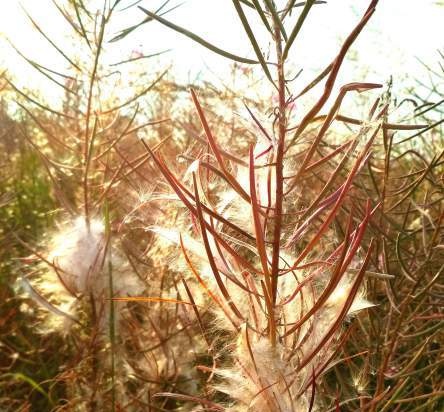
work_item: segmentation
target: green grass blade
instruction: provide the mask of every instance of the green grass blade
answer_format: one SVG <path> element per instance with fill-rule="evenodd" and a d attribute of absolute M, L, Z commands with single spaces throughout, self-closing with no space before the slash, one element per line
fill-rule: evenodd
<path fill-rule="evenodd" d="M 324 70 L 299 93 L 296 98 L 300 97 L 308 92 L 326 77 L 331 71 L 333 67 L 333 63 L 330 63 Z"/>
<path fill-rule="evenodd" d="M 283 11 L 284 14 L 283 18 L 284 18 L 291 13 L 294 8 L 302 7 L 305 6 L 306 2 L 304 1 L 296 3 L 296 0 L 290 0 L 286 6 Z M 328 2 L 324 0 L 317 0 L 313 3 L 316 5 L 317 4 L 325 4 Z"/>
<path fill-rule="evenodd" d="M 66 11 L 60 6 L 58 4 L 56 1 L 57 0 L 52 0 L 53 5 L 56 7 L 59 12 L 76 33 L 82 37 L 83 37 L 83 34 L 80 28 L 76 26 L 76 25 Z M 74 1 L 74 6 L 76 7 L 75 3 Z"/>
<path fill-rule="evenodd" d="M 255 2 L 255 0 L 251 0 L 253 1 L 251 2 L 247 0 L 240 0 L 240 2 L 251 8 L 255 8 L 255 6 L 253 5 Z"/>
<path fill-rule="evenodd" d="M 45 390 L 34 380 L 30 377 L 21 373 L 6 373 L 2 375 L 2 378 L 10 377 L 16 380 L 20 380 L 25 382 L 29 384 L 32 388 L 44 396 L 49 401 L 52 406 L 54 406 L 54 402 L 53 401 Z"/>
<path fill-rule="evenodd" d="M 104 209 L 105 230 L 107 241 L 108 267 L 107 266 L 109 281 L 109 298 L 110 303 L 109 336 L 111 349 L 110 353 L 111 359 L 111 411 L 114 412 L 116 409 L 116 399 L 115 376 L 115 350 L 116 344 L 115 321 L 115 303 L 113 299 L 114 297 L 113 270 L 110 245 L 111 239 L 111 225 L 110 221 L 109 204 L 105 200 Z"/>

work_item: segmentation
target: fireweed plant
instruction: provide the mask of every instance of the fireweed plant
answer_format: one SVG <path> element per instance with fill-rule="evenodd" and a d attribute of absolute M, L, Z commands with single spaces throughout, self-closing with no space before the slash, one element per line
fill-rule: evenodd
<path fill-rule="evenodd" d="M 190 215 L 191 228 L 187 231 L 156 226 L 149 229 L 179 246 L 191 276 L 182 278 L 186 294 L 194 309 L 203 333 L 209 336 L 198 308 L 204 304 L 196 297 L 204 290 L 213 306 L 213 333 L 224 331 L 225 357 L 207 369 L 217 391 L 227 394 L 229 399 L 223 404 L 195 398 L 205 409 L 218 410 L 297 411 L 317 408 L 315 397 L 316 381 L 325 371 L 342 341 L 341 326 L 347 315 L 372 305 L 363 296 L 362 284 L 370 259 L 373 241 L 360 257 L 358 253 L 368 222 L 380 206 L 369 201 L 357 211 L 351 209 L 343 236 L 335 239 L 331 224 L 339 214 L 343 203 L 353 189 L 352 182 L 371 157 L 371 147 L 381 129 L 387 129 L 387 106 L 375 104 L 371 109 L 367 120 L 357 122 L 361 127 L 346 143 L 329 151 L 324 148 L 325 139 L 346 94 L 356 91 L 361 92 L 380 87 L 370 83 L 351 83 L 343 86 L 327 115 L 320 118 L 319 113 L 330 96 L 345 55 L 375 10 L 377 2 L 372 2 L 361 20 L 345 41 L 333 62 L 303 93 L 325 78 L 324 92 L 296 127 L 290 127 L 291 113 L 290 107 L 300 95 L 293 97 L 287 88 L 285 65 L 289 51 L 315 2 L 305 2 L 294 26 L 287 36 L 285 24 L 295 5 L 292 1 L 280 11 L 273 2 L 241 2 L 256 11 L 269 31 L 274 44 L 276 61 L 273 66 L 266 62 L 240 2 L 232 1 L 257 57 L 255 63 L 225 51 L 158 15 L 140 7 L 147 16 L 188 37 L 219 54 L 240 62 L 259 64 L 279 96 L 272 130 L 267 130 L 250 110 L 251 117 L 261 132 L 245 157 L 237 156 L 221 147 L 211 128 L 195 91 L 190 91 L 208 146 L 209 151 L 200 153 L 181 177 L 142 140 L 143 144 L 174 193 Z M 328 178 L 316 193 L 308 193 L 307 184 L 314 171 L 325 166 L 333 158 L 337 162 Z M 189 395 L 168 392 L 156 395 L 184 400 L 194 400 Z M 322 123 L 314 131 L 310 127 L 316 120 Z"/>
<path fill-rule="evenodd" d="M 44 310 L 42 333 L 63 333 L 72 359 L 56 379 L 66 385 L 66 400 L 56 406 L 61 410 L 184 410 L 285 412 L 339 410 L 343 403 L 374 411 L 380 399 L 391 411 L 384 379 L 396 343 L 386 331 L 385 367 L 375 384 L 376 399 L 368 403 L 359 397 L 342 400 L 340 389 L 323 380 L 333 365 L 351 362 L 339 360 L 353 330 L 344 327 L 345 321 L 373 304 L 366 291 L 376 297 L 376 290 L 387 284 L 387 264 L 381 265 L 377 228 L 381 210 L 394 211 L 416 185 L 408 185 L 399 201 L 389 205 L 375 178 L 377 196 L 373 196 L 367 177 L 376 161 L 373 154 L 382 136 L 385 149 L 394 130 L 422 128 L 388 123 L 389 98 L 383 96 L 370 105 L 366 119 L 355 119 L 339 113 L 346 96 L 378 89 L 380 84 L 354 82 L 341 85 L 335 96 L 337 78 L 347 53 L 376 10 L 378 0 L 372 0 L 330 64 L 297 94 L 292 92 L 287 74 L 288 56 L 302 28 L 321 1 L 289 2 L 233 0 L 233 5 L 256 56 L 252 59 L 238 56 L 220 48 L 166 19 L 168 1 L 154 12 L 138 5 L 143 20 L 110 39 L 108 27 L 114 14 L 125 9 L 119 2 L 104 2 L 103 9 L 93 15 L 81 0 L 69 2 L 69 8 L 57 7 L 88 51 L 89 60 L 76 61 L 56 45 L 34 21 L 30 20 L 69 64 L 74 74 L 58 85 L 66 90 L 70 104 L 61 112 L 48 108 L 9 83 L 25 102 L 18 102 L 46 134 L 44 144 L 28 139 L 46 166 L 65 219 L 40 247 L 27 246 L 33 251 L 22 285 Z M 200 124 L 182 122 L 187 134 L 192 134 L 192 142 L 177 163 L 166 119 L 149 120 L 140 97 L 153 97 L 167 72 L 161 74 L 126 100 L 104 97 L 103 87 L 115 69 L 101 62 L 106 44 L 120 41 L 144 24 L 154 21 L 241 65 L 257 65 L 278 98 L 267 106 L 272 122 L 264 125 L 257 107 L 245 102 L 253 138 L 236 150 L 222 128 L 215 129 L 201 89 L 191 88 L 192 114 Z M 246 9 L 261 21 L 274 46 L 266 59 L 247 18 Z M 66 139 L 60 139 L 26 104 L 34 104 L 64 122 Z M 313 92 L 323 83 L 322 90 L 308 110 L 298 103 L 303 96 Z M 332 127 L 339 122 L 348 125 L 349 134 L 340 143 Z M 401 267 L 415 285 L 420 281 L 410 265 Z M 44 149 L 46 145 L 64 155 L 56 162 Z M 148 127 L 149 131 L 137 143 L 136 134 Z M 412 291 L 422 298 L 424 292 L 416 285 Z M 49 76 L 47 68 L 27 60 Z M 407 300 L 395 311 L 407 310 Z M 430 169 L 425 167 L 418 184 Z M 360 322 L 368 337 L 367 323 Z M 440 156 L 429 163 L 436 166 Z M 428 282 L 436 282 L 436 274 Z"/>

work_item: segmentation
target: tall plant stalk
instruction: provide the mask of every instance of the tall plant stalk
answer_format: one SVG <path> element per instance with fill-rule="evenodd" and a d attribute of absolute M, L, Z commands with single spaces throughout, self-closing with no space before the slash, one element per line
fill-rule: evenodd
<path fill-rule="evenodd" d="M 275 322 L 274 316 L 277 297 L 279 269 L 282 233 L 282 219 L 284 196 L 284 180 L 283 167 L 285 148 L 285 141 L 287 125 L 286 108 L 286 91 L 285 68 L 285 61 L 282 49 L 282 38 L 281 25 L 278 20 L 280 16 L 274 16 L 273 20 L 274 26 L 274 33 L 276 49 L 277 69 L 278 83 L 277 81 L 278 91 L 278 103 L 279 101 L 277 124 L 278 122 L 278 138 L 275 157 L 275 184 L 276 188 L 275 197 L 275 204 L 273 214 L 273 244 L 271 268 L 272 288 L 270 294 L 273 306 L 272 311 L 269 316 L 274 326 Z M 270 338 L 273 348 L 276 343 L 276 332 L 275 328 L 270 326 Z"/>

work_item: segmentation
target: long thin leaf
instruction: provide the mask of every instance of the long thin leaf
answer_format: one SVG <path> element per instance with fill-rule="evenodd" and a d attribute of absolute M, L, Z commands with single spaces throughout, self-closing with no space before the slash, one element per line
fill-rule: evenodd
<path fill-rule="evenodd" d="M 193 305 L 191 302 L 179 300 L 172 298 L 151 297 L 139 296 L 132 296 L 128 297 L 113 297 L 112 299 L 113 301 L 128 302 L 142 302 L 147 303 L 154 302 L 171 303 L 180 304 Z"/>
<path fill-rule="evenodd" d="M 372 0 L 364 15 L 344 42 L 332 65 L 331 70 L 328 70 L 329 75 L 326 81 L 323 93 L 319 99 L 304 117 L 294 135 L 291 142 L 288 147 L 292 145 L 305 129 L 307 126 L 318 113 L 324 105 L 330 96 L 334 86 L 336 79 L 345 57 L 349 49 L 356 39 L 375 11 L 379 0 Z"/>
<path fill-rule="evenodd" d="M 284 49 L 283 54 L 283 61 L 287 58 L 289 52 L 306 19 L 310 10 L 315 3 L 315 0 L 307 0 L 301 13 L 289 37 Z"/>
<path fill-rule="evenodd" d="M 23 10 L 24 12 L 38 32 L 50 43 L 57 52 L 61 55 L 75 68 L 79 71 L 81 72 L 82 71 L 80 67 L 73 60 L 67 56 L 65 52 L 53 42 L 49 36 L 45 33 L 24 8 Z"/>
<path fill-rule="evenodd" d="M 331 223 L 338 210 L 349 190 L 351 184 L 355 176 L 358 172 L 364 162 L 368 159 L 368 155 L 369 149 L 376 135 L 378 130 L 377 130 L 368 142 L 358 158 L 355 163 L 352 169 L 347 178 L 346 182 L 343 184 L 341 192 L 330 214 L 326 217 L 321 226 L 313 238 L 299 255 L 291 268 L 295 268 L 308 254 L 324 232 Z"/>
<path fill-rule="evenodd" d="M 374 239 L 372 239 L 369 246 L 367 253 L 360 271 L 357 275 L 352 287 L 347 297 L 347 299 L 337 318 L 326 334 L 324 336 L 319 344 L 314 348 L 312 352 L 303 359 L 301 361 L 298 366 L 298 371 L 305 367 L 325 346 L 328 341 L 339 327 L 346 316 L 351 306 L 358 291 L 370 260 L 370 257 L 373 250 L 374 243 Z"/>
<path fill-rule="evenodd" d="M 156 57 L 171 51 L 171 49 L 167 49 L 159 52 L 147 55 L 144 55 L 133 58 L 131 58 L 120 61 L 119 62 L 110 64 L 110 66 L 116 66 L 121 65 L 126 63 L 130 63 L 136 61 L 144 59 L 148 59 L 154 57 Z"/>
<path fill-rule="evenodd" d="M 1 377 L 4 379 L 5 378 L 10 377 L 16 380 L 20 380 L 25 382 L 29 384 L 33 389 L 37 391 L 45 397 L 50 403 L 50 404 L 54 406 L 54 403 L 50 396 L 42 387 L 42 386 L 33 379 L 30 377 L 20 372 L 16 373 L 12 373 L 8 372 L 7 373 L 3 373 Z"/>
<path fill-rule="evenodd" d="M 279 28 L 279 30 L 283 37 L 286 42 L 288 39 L 285 28 L 281 19 L 272 0 L 263 0 L 266 5 L 269 11 L 272 16 L 275 23 Z"/>
<path fill-rule="evenodd" d="M 156 156 L 143 139 L 141 141 L 156 163 L 163 175 L 180 199 L 193 215 L 197 217 L 197 213 L 196 209 L 182 191 L 180 184 L 161 159 Z M 205 222 L 207 229 L 211 234 L 237 262 L 251 272 L 260 274 L 262 272 L 255 268 L 251 263 L 236 252 L 214 229 L 208 222 Z M 205 212 L 211 215 L 211 209 L 207 208 Z M 200 205 L 205 209 L 204 205 Z"/>
<path fill-rule="evenodd" d="M 210 146 L 222 171 L 232 186 L 241 197 L 249 203 L 250 203 L 250 198 L 248 194 L 237 181 L 233 175 L 228 171 L 226 167 L 218 146 L 209 126 L 202 108 L 196 94 L 193 89 L 190 89 L 191 95 L 199 116 L 202 126 L 203 127 Z"/>
<path fill-rule="evenodd" d="M 215 53 L 227 58 L 241 63 L 252 64 L 259 64 L 259 62 L 254 60 L 235 55 L 220 48 L 208 42 L 201 37 L 165 19 L 158 15 L 147 10 L 139 6 L 137 7 L 150 17 L 155 20 L 169 28 L 189 38 Z"/>
<path fill-rule="evenodd" d="M 252 0 L 252 2 L 254 6 L 255 9 L 259 15 L 264 25 L 269 32 L 272 33 L 272 29 L 268 21 L 267 17 L 264 12 L 260 4 L 259 0 Z"/>
<path fill-rule="evenodd" d="M 57 111 L 39 102 L 27 94 L 16 87 L 10 80 L 6 79 L 6 81 L 16 92 L 22 96 L 27 100 L 32 103 L 44 110 L 52 113 L 69 119 L 73 119 L 73 117 L 66 114 L 62 112 Z"/>
<path fill-rule="evenodd" d="M 204 290 L 210 297 L 223 311 L 227 317 L 236 329 L 239 327 L 238 322 L 232 319 L 231 315 L 228 310 L 218 296 L 213 293 L 202 278 L 194 267 L 194 266 L 186 251 L 183 241 L 182 236 L 180 236 L 180 245 L 184 256 L 188 266 L 197 279 L 200 285 Z"/>
<path fill-rule="evenodd" d="M 265 277 L 266 284 L 270 293 L 271 290 L 270 275 L 268 265 L 268 259 L 266 249 L 265 240 L 265 236 L 260 217 L 259 209 L 259 205 L 256 192 L 256 184 L 254 166 L 254 160 L 253 149 L 251 146 L 250 149 L 249 155 L 250 163 L 249 174 L 250 188 L 251 206 L 252 210 L 256 240 L 257 247 Z"/>
<path fill-rule="evenodd" d="M 201 234 L 207 256 L 210 266 L 219 288 L 223 296 L 235 315 L 240 319 L 244 319 L 241 313 L 232 300 L 228 291 L 224 283 L 223 282 L 213 255 L 209 241 L 207 233 L 205 218 L 204 218 L 200 201 L 199 197 L 196 176 L 193 172 L 193 182 L 197 215 L 199 221 Z"/>
<path fill-rule="evenodd" d="M 256 40 L 253 32 L 249 24 L 245 14 L 238 0 L 232 0 L 234 6 L 237 12 L 243 26 L 253 48 L 264 72 L 268 79 L 273 83 L 273 79 L 266 63 L 261 50 Z"/>
<path fill-rule="evenodd" d="M 288 193 L 296 186 L 298 179 L 304 172 L 315 152 L 319 144 L 325 135 L 336 115 L 346 94 L 352 91 L 358 91 L 360 92 L 382 87 L 380 84 L 370 83 L 350 83 L 342 87 L 339 94 L 327 116 L 320 130 L 313 141 L 304 157 L 304 158 L 296 174 L 290 187 L 287 191 Z"/>
<path fill-rule="evenodd" d="M 89 48 L 92 50 L 91 44 L 88 37 L 87 33 L 82 20 L 79 8 L 76 1 L 73 2 L 73 3 L 75 10 L 77 21 L 78 21 L 81 32 L 81 35 L 82 37 L 86 42 Z"/>
<path fill-rule="evenodd" d="M 129 27 L 123 30 L 117 35 L 110 40 L 109 42 L 114 42 L 118 41 L 122 39 L 131 33 L 142 25 L 150 22 L 154 20 L 153 18 L 149 17 L 147 17 L 139 23 Z M 155 14 L 161 16 L 165 15 L 176 9 L 182 5 L 180 4 L 175 6 L 161 13 L 160 13 L 164 7 L 168 4 L 170 0 L 166 0 L 155 12 Z"/>
<path fill-rule="evenodd" d="M 44 76 L 54 83 L 58 86 L 64 89 L 66 92 L 76 96 L 76 92 L 70 89 L 64 84 L 60 82 L 53 78 L 53 77 L 43 70 L 45 68 L 44 67 L 37 63 L 23 56 L 23 57 L 32 67 L 38 71 Z"/>

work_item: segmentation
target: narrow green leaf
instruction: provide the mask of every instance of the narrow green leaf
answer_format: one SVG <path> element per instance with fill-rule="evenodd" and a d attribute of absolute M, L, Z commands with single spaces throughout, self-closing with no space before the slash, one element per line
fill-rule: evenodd
<path fill-rule="evenodd" d="M 281 19 L 277 11 L 273 2 L 274 1 L 268 0 L 264 0 L 265 3 L 268 9 L 274 20 L 278 26 L 281 33 L 285 41 L 289 40 L 288 39 L 285 28 Z"/>
<path fill-rule="evenodd" d="M 423 129 L 416 133 L 408 137 L 397 142 L 396 143 L 396 144 L 400 144 L 410 140 L 416 137 L 420 136 L 426 132 L 438 126 L 443 123 L 444 123 L 444 118 L 440 120 Z"/>
<path fill-rule="evenodd" d="M 240 0 L 240 2 L 251 8 L 255 8 L 255 7 L 250 1 L 246 0 Z M 253 3 L 255 3 L 255 0 L 252 0 Z"/>
<path fill-rule="evenodd" d="M 444 99 L 443 99 L 439 101 L 438 102 L 431 105 L 421 111 L 417 113 L 415 113 L 415 117 L 417 117 L 421 116 L 425 114 L 431 110 L 435 109 L 436 108 L 442 104 L 444 103 Z M 415 111 L 417 110 L 416 108 Z"/>
<path fill-rule="evenodd" d="M 16 100 L 15 103 L 34 121 L 41 131 L 51 138 L 53 142 L 57 143 L 68 151 L 74 154 L 75 150 L 75 149 L 67 144 L 61 139 L 57 137 L 46 127 L 40 121 L 33 113 L 33 112 L 28 109 L 22 104 Z"/>
<path fill-rule="evenodd" d="M 83 1 L 81 0 L 76 0 L 78 1 L 73 1 L 71 2 L 77 6 L 77 2 L 79 3 L 80 7 L 87 15 L 90 19 L 93 19 L 93 17 L 91 13 L 86 7 Z"/>
<path fill-rule="evenodd" d="M 315 3 L 315 0 L 307 0 L 301 13 L 296 23 L 294 28 L 291 33 L 285 46 L 283 53 L 283 57 L 284 61 L 287 58 L 289 51 L 295 40 L 299 32 L 302 27 L 309 12 L 311 8 Z"/>
<path fill-rule="evenodd" d="M 138 28 L 142 25 L 150 22 L 154 20 L 153 18 L 149 17 L 147 17 L 139 23 L 121 31 L 120 34 L 119 34 L 112 38 L 109 42 L 114 42 L 122 39 Z M 159 14 L 162 10 L 169 2 L 169 0 L 166 0 L 155 12 L 156 15 L 163 16 L 167 14 L 176 9 L 182 5 L 182 3 L 175 6 Z"/>
<path fill-rule="evenodd" d="M 58 4 L 56 1 L 57 0 L 52 0 L 52 2 L 57 9 L 67 22 L 68 22 L 75 32 L 81 36 L 82 36 L 82 33 L 80 29 L 76 26 L 71 18 L 65 10 L 60 6 Z"/>
<path fill-rule="evenodd" d="M 140 3 L 141 3 L 142 0 L 137 0 L 132 3 L 118 10 L 120 12 L 126 11 L 127 10 L 135 6 Z"/>
<path fill-rule="evenodd" d="M 270 33 L 272 33 L 272 29 L 268 21 L 267 17 L 260 4 L 258 0 L 252 0 L 255 9 L 258 13 L 264 25 Z"/>
<path fill-rule="evenodd" d="M 253 32 L 249 24 L 245 14 L 243 11 L 242 7 L 239 2 L 239 0 L 232 0 L 241 21 L 246 33 L 249 38 L 250 42 L 252 45 L 258 59 L 268 79 L 273 83 L 273 80 L 264 58 L 261 50 L 256 40 Z"/>
<path fill-rule="evenodd" d="M 175 31 L 182 34 L 200 44 L 206 48 L 222 56 L 238 62 L 250 64 L 258 64 L 259 62 L 254 60 L 235 55 L 231 53 L 221 49 L 214 45 L 208 42 L 199 36 L 151 12 L 139 6 L 137 7 L 146 14 L 153 19 Z"/>
<path fill-rule="evenodd" d="M 305 94 L 318 84 L 320 82 L 329 74 L 333 67 L 333 63 L 330 63 L 315 79 L 311 82 L 298 94 L 296 98 L 298 98 Z"/>

